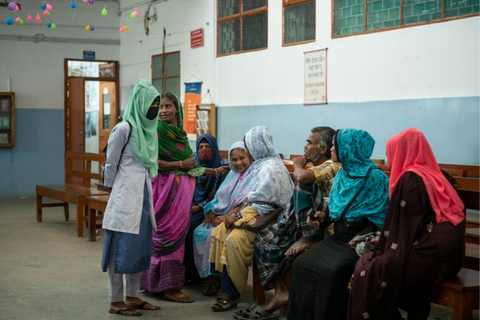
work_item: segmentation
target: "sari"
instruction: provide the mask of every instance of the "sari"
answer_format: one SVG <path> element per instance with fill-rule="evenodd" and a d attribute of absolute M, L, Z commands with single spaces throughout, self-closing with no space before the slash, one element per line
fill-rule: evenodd
<path fill-rule="evenodd" d="M 211 210 L 216 216 L 223 216 L 243 203 L 253 186 L 254 174 L 254 167 L 252 163 L 244 173 L 237 173 L 231 163 L 231 152 L 236 149 L 241 149 L 246 150 L 245 146 L 243 142 L 235 142 L 230 148 L 228 153 L 230 166 L 230 171 L 218 190 L 213 200 L 206 204 L 203 210 L 206 216 Z M 202 279 L 212 274 L 210 269 L 209 256 L 211 245 L 211 233 L 214 228 L 213 226 L 208 227 L 201 224 L 194 230 L 194 254 L 197 271 Z"/>
<path fill-rule="evenodd" d="M 152 256 L 149 270 L 142 272 L 140 288 L 150 292 L 162 292 L 168 290 L 180 290 L 183 286 L 185 269 L 183 265 L 185 241 L 190 219 L 191 205 L 195 187 L 195 177 L 203 175 L 205 169 L 198 166 L 190 170 L 180 170 L 160 171 L 157 177 L 152 179 L 152 187 L 153 203 L 157 229 L 152 236 Z M 183 109 L 178 99 L 174 101 L 177 112 L 177 125 L 172 124 L 159 120 L 157 130 L 159 159 L 167 161 L 179 161 L 194 157 L 189 145 L 187 135 L 183 128 Z"/>

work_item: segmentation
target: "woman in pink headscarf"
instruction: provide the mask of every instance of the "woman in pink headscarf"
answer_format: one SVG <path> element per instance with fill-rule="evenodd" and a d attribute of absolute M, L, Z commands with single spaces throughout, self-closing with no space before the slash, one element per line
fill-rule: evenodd
<path fill-rule="evenodd" d="M 391 200 L 379 241 L 373 251 L 366 253 L 357 263 L 351 283 L 348 312 L 348 320 L 364 319 L 387 320 L 401 318 L 398 308 L 408 311 L 408 320 L 427 320 L 430 310 L 430 304 L 441 282 L 456 275 L 460 269 L 464 250 L 464 206 L 457 193 L 440 169 L 433 152 L 423 133 L 411 127 L 387 141 L 387 156 L 391 171 L 389 186 Z"/>

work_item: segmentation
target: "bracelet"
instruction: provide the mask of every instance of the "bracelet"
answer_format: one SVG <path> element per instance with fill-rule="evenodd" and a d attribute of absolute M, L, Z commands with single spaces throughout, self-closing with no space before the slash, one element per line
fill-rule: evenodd
<path fill-rule="evenodd" d="M 215 173 L 215 177 L 218 177 L 218 174 L 217 169 L 214 169 Z"/>
<path fill-rule="evenodd" d="M 180 163 L 181 169 L 183 169 L 183 161 L 179 161 Z"/>

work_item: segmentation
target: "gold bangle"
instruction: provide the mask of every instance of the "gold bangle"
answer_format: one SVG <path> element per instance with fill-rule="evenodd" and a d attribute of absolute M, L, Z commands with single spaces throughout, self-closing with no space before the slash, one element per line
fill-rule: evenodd
<path fill-rule="evenodd" d="M 215 173 L 215 177 L 218 177 L 218 174 L 217 169 L 214 169 Z"/>
<path fill-rule="evenodd" d="M 181 169 L 183 169 L 183 162 L 182 161 L 178 161 L 180 162 Z"/>

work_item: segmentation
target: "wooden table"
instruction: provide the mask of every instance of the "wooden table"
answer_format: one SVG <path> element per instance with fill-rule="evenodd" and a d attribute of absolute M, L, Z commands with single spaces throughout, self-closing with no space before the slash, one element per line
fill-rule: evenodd
<path fill-rule="evenodd" d="M 88 214 L 89 236 L 89 241 L 96 241 L 96 231 L 97 227 L 96 220 L 103 220 L 103 213 L 106 209 L 109 197 L 109 195 L 99 195 L 97 196 L 91 196 L 87 198 L 86 205 L 88 209 Z M 102 212 L 102 215 L 97 214 Z M 100 226 L 98 229 L 102 228 Z"/>

